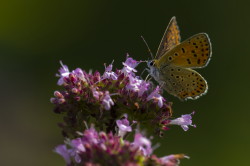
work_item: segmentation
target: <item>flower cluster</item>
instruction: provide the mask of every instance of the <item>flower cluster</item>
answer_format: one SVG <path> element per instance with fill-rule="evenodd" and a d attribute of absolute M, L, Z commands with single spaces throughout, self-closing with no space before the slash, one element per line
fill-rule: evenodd
<path fill-rule="evenodd" d="M 60 77 L 58 81 L 58 85 L 63 86 L 65 90 L 53 92 L 55 97 L 51 98 L 51 102 L 55 104 L 56 106 L 54 110 L 57 113 L 65 113 L 64 122 L 59 125 L 63 130 L 63 136 L 73 138 L 76 136 L 76 131 L 82 131 L 86 128 L 83 123 L 85 121 L 90 124 L 93 123 L 97 128 L 107 132 L 111 131 L 115 132 L 114 130 L 115 120 L 120 118 L 124 114 L 128 114 L 131 119 L 140 122 L 140 125 L 147 127 L 151 129 L 158 134 L 161 134 L 169 123 L 169 119 L 172 113 L 171 107 L 171 103 L 169 103 L 162 97 L 160 88 L 158 87 L 154 88 L 152 82 L 146 81 L 135 75 L 136 70 L 135 67 L 140 63 L 129 56 L 123 64 L 125 66 L 120 70 L 112 71 L 113 65 L 111 64 L 105 67 L 105 71 L 102 75 L 98 72 L 93 73 L 84 71 L 82 69 L 78 68 L 70 72 L 67 66 L 61 63 L 62 66 L 59 70 L 59 74 L 56 75 Z"/>
<path fill-rule="evenodd" d="M 140 165 L 148 166 L 152 165 L 159 166 L 177 166 L 179 163 L 179 159 L 189 157 L 182 154 L 170 155 L 159 158 L 152 154 L 153 149 L 152 149 L 150 140 L 145 137 L 140 133 L 136 133 L 134 137 L 134 141 L 130 142 L 126 140 L 123 140 L 120 136 L 116 136 L 111 133 L 107 134 L 104 132 L 98 132 L 92 127 L 84 131 L 79 138 L 67 141 L 66 144 L 60 145 L 55 148 L 55 152 L 59 154 L 63 157 L 67 164 L 67 166 L 82 165 L 99 166 L 107 166 L 111 165 L 124 166 L 142 166 Z"/>
<path fill-rule="evenodd" d="M 168 129 L 170 125 L 180 125 L 186 132 L 189 126 L 196 127 L 192 123 L 192 114 L 183 115 L 177 119 L 172 119 L 172 104 L 163 97 L 161 88 L 158 86 L 155 87 L 152 82 L 147 81 L 136 75 L 137 70 L 135 69 L 140 62 L 133 59 L 128 56 L 121 69 L 113 70 L 113 63 L 105 67 L 104 73 L 94 72 L 87 72 L 79 68 L 72 71 L 65 65 L 61 63 L 61 67 L 57 75 L 59 79 L 57 83 L 64 90 L 55 91 L 51 101 L 55 106 L 54 112 L 58 114 L 63 114 L 63 122 L 58 124 L 62 128 L 62 133 L 66 140 L 66 144 L 57 146 L 55 150 L 58 153 L 64 158 L 68 166 L 79 165 L 88 165 L 93 166 L 98 165 L 134 165 L 132 166 L 142 165 L 177 166 L 180 158 L 186 158 L 186 156 L 181 154 L 175 155 L 171 155 L 160 158 L 152 154 L 153 150 L 151 146 L 151 141 L 138 131 L 134 132 L 134 126 L 140 126 L 141 129 L 147 129 L 147 133 L 154 134 L 162 136 L 163 132 Z M 129 133 L 134 133 L 134 142 L 124 139 L 132 137 Z M 87 128 L 89 124 L 94 124 L 95 127 Z"/>

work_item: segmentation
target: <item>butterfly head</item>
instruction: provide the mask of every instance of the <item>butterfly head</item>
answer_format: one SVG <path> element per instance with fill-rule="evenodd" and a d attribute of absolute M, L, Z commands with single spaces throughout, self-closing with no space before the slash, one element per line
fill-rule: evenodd
<path fill-rule="evenodd" d="M 151 60 L 147 62 L 147 66 L 150 68 L 155 66 L 155 60 Z"/>

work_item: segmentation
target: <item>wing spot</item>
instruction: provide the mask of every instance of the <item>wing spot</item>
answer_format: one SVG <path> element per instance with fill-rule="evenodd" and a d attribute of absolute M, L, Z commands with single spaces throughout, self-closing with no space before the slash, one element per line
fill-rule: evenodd
<path fill-rule="evenodd" d="M 183 48 L 182 47 L 182 52 L 185 53 L 185 49 Z"/>
<path fill-rule="evenodd" d="M 176 76 L 176 78 L 179 78 L 179 76 Z"/>
<path fill-rule="evenodd" d="M 182 71 L 179 69 L 177 69 L 177 71 Z"/>
<path fill-rule="evenodd" d="M 190 77 L 190 75 L 187 76 Z"/>
<path fill-rule="evenodd" d="M 171 71 L 174 71 L 173 67 L 172 69 L 171 67 Z"/>
<path fill-rule="evenodd" d="M 194 45 L 196 45 L 195 41 L 193 44 Z"/>
<path fill-rule="evenodd" d="M 198 59 L 197 62 L 197 64 L 200 64 L 200 59 Z"/>
<path fill-rule="evenodd" d="M 209 56 L 208 52 L 206 55 L 207 56 Z"/>
<path fill-rule="evenodd" d="M 195 50 L 190 51 L 193 53 L 195 53 Z"/>
<path fill-rule="evenodd" d="M 169 56 L 168 59 L 170 61 L 172 61 L 173 57 L 172 59 L 172 56 Z"/>
<path fill-rule="evenodd" d="M 187 59 L 188 64 L 192 64 L 191 63 L 190 59 Z"/>
<path fill-rule="evenodd" d="M 171 84 L 174 86 L 177 84 L 175 83 Z"/>
<path fill-rule="evenodd" d="M 186 84 L 186 86 L 189 86 L 189 84 Z"/>
<path fill-rule="evenodd" d="M 197 54 L 194 54 L 194 57 L 197 57 Z"/>
<path fill-rule="evenodd" d="M 194 47 L 198 48 L 198 46 L 196 46 Z"/>
<path fill-rule="evenodd" d="M 178 53 L 173 54 L 176 56 L 178 56 Z"/>
<path fill-rule="evenodd" d="M 172 77 L 175 75 L 171 74 Z"/>

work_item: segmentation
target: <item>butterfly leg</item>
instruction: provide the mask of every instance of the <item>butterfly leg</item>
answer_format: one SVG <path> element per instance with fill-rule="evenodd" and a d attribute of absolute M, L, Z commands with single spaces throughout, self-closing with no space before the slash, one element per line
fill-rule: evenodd
<path fill-rule="evenodd" d="M 151 75 L 149 74 L 146 76 L 145 81 L 148 81 L 152 79 Z M 147 80 L 149 78 L 149 80 Z M 150 78 L 149 78 L 150 77 Z"/>

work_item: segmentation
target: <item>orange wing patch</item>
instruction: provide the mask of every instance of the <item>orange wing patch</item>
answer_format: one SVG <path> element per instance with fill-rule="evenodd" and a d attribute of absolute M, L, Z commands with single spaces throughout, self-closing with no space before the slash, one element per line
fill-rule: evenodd
<path fill-rule="evenodd" d="M 180 34 L 179 28 L 177 24 L 176 18 L 174 17 L 173 16 L 164 34 L 160 44 L 158 50 L 156 54 L 156 59 L 160 58 L 162 56 L 168 51 L 175 46 L 179 44 L 181 39 Z"/>
<path fill-rule="evenodd" d="M 183 42 L 177 46 L 170 50 L 164 55 L 156 62 L 156 65 L 160 67 L 164 64 L 169 64 L 181 67 L 190 68 L 198 68 L 205 67 L 208 63 L 210 59 L 211 55 L 211 44 L 208 35 L 204 33 L 200 33 L 200 34 L 195 35 L 188 39 Z"/>

